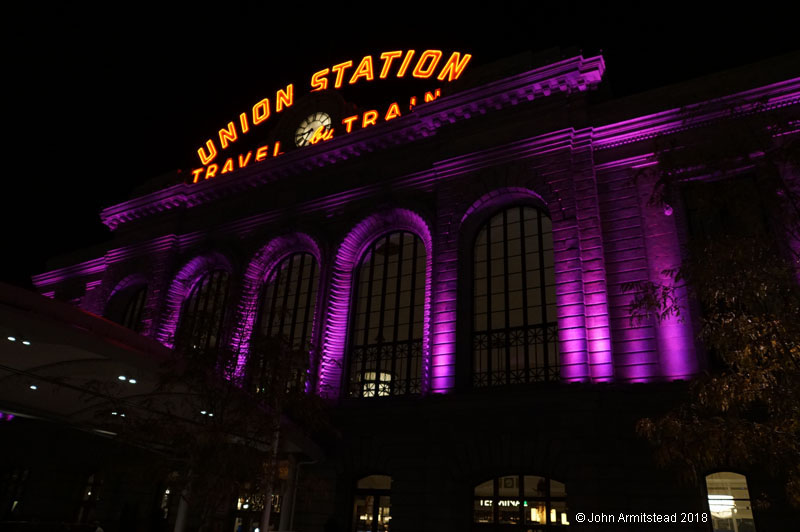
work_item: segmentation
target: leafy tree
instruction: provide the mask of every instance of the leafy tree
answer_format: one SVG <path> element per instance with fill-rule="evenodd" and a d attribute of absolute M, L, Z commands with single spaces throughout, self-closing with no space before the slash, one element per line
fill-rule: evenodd
<path fill-rule="evenodd" d="M 661 205 L 670 213 L 672 204 L 686 204 L 690 238 L 680 268 L 663 272 L 670 281 L 630 283 L 626 288 L 634 293 L 631 309 L 632 319 L 685 319 L 687 307 L 693 307 L 698 335 L 709 359 L 708 367 L 690 386 L 687 400 L 659 418 L 640 419 L 636 430 L 654 445 L 658 463 L 678 470 L 686 480 L 697 481 L 713 468 L 736 467 L 764 468 L 785 482 L 787 499 L 800 507 L 800 285 L 800 256 L 800 182 L 800 141 L 794 133 L 798 119 L 784 111 L 767 111 L 762 104 L 750 104 L 746 114 L 741 104 L 730 107 L 725 122 L 655 141 L 656 164 L 635 176 L 653 183 L 652 203 Z M 681 300 L 679 291 L 684 285 L 689 288 L 690 301 Z"/>
<path fill-rule="evenodd" d="M 185 504 L 204 525 L 222 524 L 238 497 L 245 495 L 253 507 L 263 507 L 261 530 L 268 530 L 272 497 L 279 465 L 279 444 L 284 429 L 289 422 L 313 434 L 326 433 L 329 429 L 324 403 L 316 394 L 306 393 L 306 382 L 312 360 L 307 349 L 296 349 L 283 336 L 255 338 L 251 345 L 246 368 L 239 367 L 238 353 L 178 349 L 161 367 L 154 390 L 135 399 L 122 400 L 118 389 L 104 389 L 102 394 L 111 401 L 108 407 L 114 414 L 119 438 L 161 455 L 162 479 L 171 475 L 170 484 L 178 487 Z"/>

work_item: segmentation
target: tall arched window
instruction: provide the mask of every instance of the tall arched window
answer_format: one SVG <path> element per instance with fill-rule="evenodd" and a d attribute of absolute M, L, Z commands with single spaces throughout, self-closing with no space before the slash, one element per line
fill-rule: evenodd
<path fill-rule="evenodd" d="M 348 394 L 352 397 L 373 397 L 421 393 L 421 383 L 426 254 L 424 245 L 420 238 L 409 232 L 396 232 L 377 239 L 364 254 L 359 265 L 354 285 L 354 308 L 350 339 L 349 378 Z"/>
<path fill-rule="evenodd" d="M 253 333 L 254 338 L 274 339 L 279 337 L 285 340 L 293 349 L 309 351 L 319 278 L 319 269 L 313 255 L 305 252 L 290 254 L 279 262 L 269 275 L 262 290 L 257 321 Z M 268 366 L 265 356 L 255 356 L 250 361 L 248 374 L 259 390 L 266 385 Z"/>
<path fill-rule="evenodd" d="M 756 532 L 746 476 L 728 471 L 706 475 L 706 483 L 709 509 L 712 523 L 712 531 Z"/>
<path fill-rule="evenodd" d="M 141 332 L 143 328 L 143 318 L 147 289 L 147 285 L 137 284 L 123 289 L 113 295 L 106 309 L 106 317 L 115 322 L 136 332 Z"/>
<path fill-rule="evenodd" d="M 528 475 L 512 475 L 491 479 L 474 487 L 473 530 L 548 530 L 569 525 L 566 501 L 566 489 L 563 483 L 545 477 Z"/>
<path fill-rule="evenodd" d="M 176 336 L 176 346 L 185 350 L 195 352 L 212 352 L 220 347 L 229 289 L 229 273 L 223 270 L 214 270 L 207 273 L 196 282 L 189 296 L 183 304 Z"/>
<path fill-rule="evenodd" d="M 547 215 L 535 207 L 518 206 L 507 209 L 493 216 L 479 231 L 473 249 L 473 386 L 479 387 L 553 380 L 558 378 L 558 353 L 552 225 Z"/>

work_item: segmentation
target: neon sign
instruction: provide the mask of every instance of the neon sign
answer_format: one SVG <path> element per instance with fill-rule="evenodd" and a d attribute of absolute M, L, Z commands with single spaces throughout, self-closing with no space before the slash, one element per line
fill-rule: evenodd
<path fill-rule="evenodd" d="M 375 61 L 372 55 L 365 56 L 358 62 L 349 60 L 318 71 L 311 75 L 310 92 L 314 92 L 375 81 L 377 72 L 377 79 L 413 77 L 419 79 L 434 78 L 442 83 L 458 80 L 473 56 L 455 51 L 445 60 L 442 50 L 426 50 L 417 55 L 415 50 L 382 52 Z M 283 153 L 278 140 L 273 146 L 265 145 L 234 157 L 228 157 L 222 162 L 213 162 L 225 151 L 255 128 L 294 104 L 295 84 L 290 84 L 276 92 L 274 98 L 264 98 L 253 105 L 251 109 L 238 115 L 237 119 L 230 121 L 202 146 L 196 150 L 202 166 L 192 171 L 194 183 L 243 168 L 252 162 L 261 162 L 270 156 L 275 157 Z M 402 116 L 401 105 L 393 101 L 384 112 L 374 109 L 343 118 L 341 128 L 318 128 L 310 140 L 311 145 L 330 140 L 337 130 L 346 134 L 377 124 L 380 118 L 384 122 Z M 429 103 L 440 96 L 440 89 L 425 93 L 422 100 Z M 409 111 L 417 104 L 417 96 L 409 98 Z"/>

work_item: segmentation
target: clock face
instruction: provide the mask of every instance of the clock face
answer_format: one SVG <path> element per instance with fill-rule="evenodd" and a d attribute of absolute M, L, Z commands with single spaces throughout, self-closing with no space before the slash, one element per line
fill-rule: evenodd
<path fill-rule="evenodd" d="M 323 112 L 316 112 L 302 121 L 295 133 L 295 142 L 298 147 L 301 147 L 309 145 L 312 138 L 317 130 L 322 126 L 325 130 L 330 129 L 332 122 L 331 117 L 327 114 Z"/>

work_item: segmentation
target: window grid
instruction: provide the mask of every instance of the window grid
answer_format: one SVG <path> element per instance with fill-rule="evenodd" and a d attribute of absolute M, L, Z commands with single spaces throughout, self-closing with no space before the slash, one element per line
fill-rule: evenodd
<path fill-rule="evenodd" d="M 473 300 L 474 305 L 473 338 L 473 386 L 478 387 L 554 380 L 558 379 L 558 346 L 555 301 L 555 280 L 551 221 L 540 210 L 530 207 L 514 207 L 496 214 L 479 231 L 474 245 Z"/>
<path fill-rule="evenodd" d="M 316 260 L 310 253 L 302 252 L 292 254 L 281 260 L 275 268 L 271 271 L 263 288 L 255 335 L 262 338 L 281 338 L 286 340 L 293 349 L 310 349 L 313 319 L 319 281 L 319 271 Z M 251 361 L 252 365 L 248 371 L 256 386 L 257 391 L 263 390 L 268 380 L 268 361 L 261 357 Z M 300 382 L 302 376 L 298 375 L 295 383 Z"/>
<path fill-rule="evenodd" d="M 349 373 L 349 396 L 354 397 L 372 397 L 421 393 L 421 378 L 425 260 L 425 250 L 420 239 L 409 232 L 396 232 L 377 239 L 366 252 L 359 266 L 355 283 L 353 327 Z"/>
<path fill-rule="evenodd" d="M 191 351 L 200 352 L 212 352 L 220 347 L 229 287 L 229 274 L 222 270 L 216 270 L 206 274 L 196 284 L 184 305 L 177 337 L 177 345 L 181 348 Z"/>
<path fill-rule="evenodd" d="M 141 332 L 143 327 L 142 317 L 146 298 L 147 286 L 141 286 L 132 294 L 127 304 L 123 315 L 120 324 L 136 332 Z"/>

